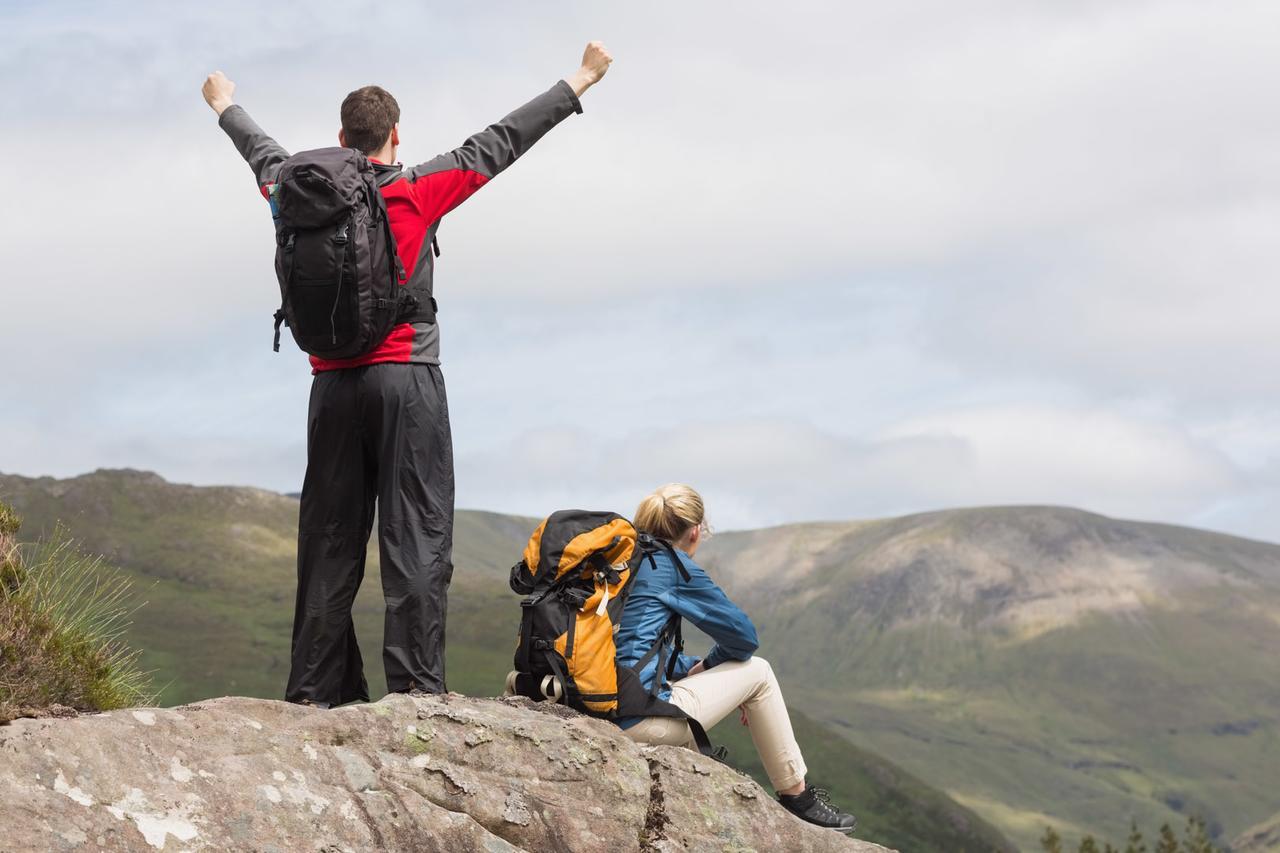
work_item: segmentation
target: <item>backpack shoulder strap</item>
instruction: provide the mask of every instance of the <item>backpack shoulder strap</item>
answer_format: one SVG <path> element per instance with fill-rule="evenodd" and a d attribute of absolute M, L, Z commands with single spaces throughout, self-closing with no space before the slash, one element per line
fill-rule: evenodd
<path fill-rule="evenodd" d="M 673 673 L 677 658 L 683 651 L 682 618 L 679 613 L 673 613 L 660 632 L 653 645 L 631 668 L 639 675 L 654 657 L 658 656 L 658 665 L 655 671 L 655 680 L 651 692 L 655 698 L 665 675 L 668 680 Z M 691 581 L 691 576 L 671 543 L 647 534 L 640 534 L 639 543 L 644 558 L 649 561 L 653 569 L 657 570 L 655 554 L 664 550 L 685 583 Z M 671 651 L 667 648 L 670 643 Z"/>
<path fill-rule="evenodd" d="M 687 583 L 691 581 L 691 575 L 674 547 L 669 543 L 662 539 L 662 544 L 683 580 Z"/>
<path fill-rule="evenodd" d="M 660 551 L 665 551 L 683 580 L 687 583 L 691 581 L 691 575 L 683 563 L 673 545 L 669 542 L 651 535 L 641 533 L 639 539 L 639 544 L 644 558 L 648 560 L 656 571 L 656 563 L 654 555 Z"/>

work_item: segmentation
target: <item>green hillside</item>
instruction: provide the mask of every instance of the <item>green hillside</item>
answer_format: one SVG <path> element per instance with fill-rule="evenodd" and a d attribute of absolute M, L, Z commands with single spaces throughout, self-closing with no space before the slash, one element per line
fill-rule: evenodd
<path fill-rule="evenodd" d="M 1180 528 L 1118 521 L 1073 510 L 1025 507 L 951 511 L 875 522 L 794 526 L 715 538 L 704 562 L 758 622 L 764 648 L 807 712 L 946 789 L 1030 850 L 1048 822 L 1072 838 L 1086 831 L 1119 841 L 1134 817 L 1140 826 L 1182 825 L 1185 813 L 1201 813 L 1223 842 L 1276 811 L 1280 795 L 1280 546 Z"/>
<path fill-rule="evenodd" d="M 881 521 L 813 524 L 717 535 L 699 556 L 761 627 L 762 653 L 772 661 L 794 706 L 817 721 L 812 752 L 833 753 L 831 730 L 902 765 L 898 779 L 927 779 L 1030 851 L 1048 822 L 1070 839 L 1087 832 L 1119 841 L 1133 818 L 1143 827 L 1183 823 L 1185 814 L 1202 813 L 1221 842 L 1271 818 L 1280 801 L 1280 547 L 1197 530 L 1120 521 L 1062 508 L 1020 507 L 949 511 Z M 293 545 L 297 502 L 265 491 L 177 486 L 138 472 L 103 472 L 65 481 L 0 477 L 0 498 L 10 497 L 26 517 L 28 535 L 64 517 L 91 550 L 106 554 L 133 576 L 150 604 L 140 614 L 130 642 L 144 649 L 168 704 L 226 692 L 277 697 L 285 680 L 294 584 Z M 493 694 L 507 669 L 517 613 L 504 580 L 534 521 L 484 513 L 459 513 L 449 631 L 450 687 L 467 693 Z M 381 605 L 373 552 L 368 579 L 358 601 L 356 619 L 373 693 L 382 689 L 378 657 Z M 866 826 L 887 832 L 898 823 L 878 824 L 858 778 L 822 780 L 852 803 Z M 886 835 L 879 838 L 907 849 L 929 849 Z"/>
<path fill-rule="evenodd" d="M 287 677 L 294 596 L 297 501 L 271 492 L 241 488 L 202 488 L 170 484 L 152 473 L 110 470 L 68 480 L 30 479 L 0 475 L 0 499 L 13 504 L 24 519 L 23 535 L 30 540 L 48 532 L 62 519 L 89 551 L 102 554 L 134 580 L 135 596 L 149 603 L 137 614 L 129 643 L 143 650 L 142 666 L 156 671 L 160 703 L 170 705 L 223 694 L 280 697 Z M 469 661 L 478 653 L 489 652 L 494 642 L 491 609 L 512 604 L 505 587 L 492 589 L 494 567 L 513 564 L 532 526 L 530 521 L 488 513 L 460 512 L 456 527 L 455 570 L 449 629 L 457 659 L 451 669 L 458 689 L 482 686 Z M 371 544 L 368 575 L 357 599 L 356 622 L 372 693 L 379 697 L 386 689 L 380 665 L 382 601 L 376 570 L 376 541 Z M 501 685 L 501 675 L 490 675 L 491 684 Z"/>
<path fill-rule="evenodd" d="M 945 851 L 951 853 L 1016 850 L 995 827 L 942 792 L 907 773 L 902 768 L 837 736 L 830 729 L 791 707 L 790 712 L 795 734 L 809 769 L 809 781 L 830 791 L 833 801 L 852 810 L 860 821 L 857 835 L 901 851 Z M 769 782 L 751 741 L 749 732 L 732 717 L 710 732 L 711 739 L 730 748 L 729 763 L 751 774 L 768 791 Z M 931 815 L 931 820 L 920 820 L 920 815 Z"/>
<path fill-rule="evenodd" d="M 161 704 L 178 704 L 221 694 L 280 697 L 287 674 L 295 574 L 294 553 L 297 501 L 270 492 L 240 488 L 200 488 L 167 483 L 154 474 L 132 471 L 102 471 L 69 480 L 33 479 L 0 475 L 0 500 L 12 503 L 25 518 L 24 536 L 34 538 L 64 520 L 88 550 L 104 554 L 134 581 L 138 597 L 149 602 L 137 612 L 129 643 L 143 650 L 142 667 L 155 670 Z M 858 836 L 907 851 L 981 851 L 1014 849 L 1000 833 L 967 808 L 892 763 L 852 745 L 822 725 L 796 713 L 797 735 L 813 767 L 813 776 L 860 816 Z M 505 581 L 536 520 L 463 510 L 457 515 L 454 577 L 450 599 L 448 662 L 449 688 L 474 695 L 498 694 L 510 663 L 519 608 Z M 380 696 L 385 687 L 380 664 L 382 605 L 373 542 L 366 580 L 357 600 L 355 620 L 373 696 Z M 735 724 L 716 728 L 714 737 L 732 745 L 734 759 L 764 782 L 749 742 Z"/>

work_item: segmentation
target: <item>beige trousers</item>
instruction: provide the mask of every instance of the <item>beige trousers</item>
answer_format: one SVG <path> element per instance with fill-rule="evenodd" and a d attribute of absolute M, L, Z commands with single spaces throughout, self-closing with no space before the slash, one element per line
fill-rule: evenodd
<path fill-rule="evenodd" d="M 746 661 L 730 661 L 673 683 L 670 701 L 709 730 L 741 705 L 745 708 L 753 742 L 775 790 L 787 789 L 803 781 L 807 770 L 795 738 L 781 691 L 771 667 L 765 659 L 754 657 Z M 687 722 L 681 719 L 666 717 L 647 717 L 624 731 L 627 736 L 640 743 L 696 747 Z"/>

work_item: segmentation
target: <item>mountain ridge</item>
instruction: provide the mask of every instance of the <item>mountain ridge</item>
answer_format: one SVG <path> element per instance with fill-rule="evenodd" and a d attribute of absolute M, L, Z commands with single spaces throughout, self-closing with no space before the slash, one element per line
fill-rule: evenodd
<path fill-rule="evenodd" d="M 140 472 L 90 474 L 76 482 L 0 476 L 0 499 L 15 502 L 27 519 L 24 541 L 55 530 L 59 517 L 88 550 L 102 552 L 134 577 L 139 596 L 150 601 L 138 611 L 130 641 L 143 651 L 143 666 L 159 671 L 163 706 L 228 694 L 278 697 L 286 675 L 295 578 L 293 540 L 297 514 L 297 500 L 261 490 L 172 485 Z M 1014 849 L 991 824 L 893 763 L 856 747 L 798 712 L 794 716 L 798 739 L 836 798 L 857 805 L 864 836 L 904 849 L 947 849 L 958 853 Z M 522 549 L 537 520 L 478 511 L 459 511 L 456 524 L 454 581 L 450 592 L 448 661 L 450 689 L 486 697 L 499 692 L 510 663 L 510 642 L 518 618 L 516 599 L 507 587 L 507 571 Z M 385 691 L 377 653 L 381 643 L 381 589 L 373 577 L 356 596 L 355 620 L 373 696 Z M 736 756 L 745 759 L 755 751 L 740 732 L 728 732 Z M 370 547 L 369 573 L 376 571 L 376 541 Z M 747 765 L 759 782 L 763 769 Z"/>
<path fill-rule="evenodd" d="M 851 742 L 888 756 L 992 821 L 1025 849 L 1034 849 L 1046 823 L 1119 841 L 1133 818 L 1145 828 L 1203 813 L 1222 842 L 1269 818 L 1277 804 L 1265 794 L 1280 787 L 1280 545 L 1156 522 L 1130 522 L 1068 507 L 1036 506 L 934 510 L 891 519 L 780 525 L 762 530 L 717 532 L 698 558 L 757 622 L 763 648 L 794 704 Z M 48 529 L 61 512 L 81 539 L 164 582 L 147 591 L 158 608 L 140 628 L 139 644 L 157 651 L 151 664 L 179 675 L 175 697 L 240 692 L 274 696 L 284 674 L 292 587 L 296 500 L 261 491 L 188 486 L 172 492 L 138 475 L 93 474 L 57 498 L 29 479 L 0 476 L 0 500 L 15 494 L 33 526 Z M 460 510 L 449 628 L 451 687 L 491 692 L 510 666 L 509 635 L 516 619 L 505 579 L 536 519 Z M 357 629 L 369 662 L 380 641 L 380 590 L 367 582 L 357 602 Z M 221 644 L 218 656 L 166 651 L 166 638 L 179 629 L 197 641 Z M 184 500 L 202 498 L 199 524 Z M 191 612 L 183 594 L 201 599 L 200 611 Z"/>

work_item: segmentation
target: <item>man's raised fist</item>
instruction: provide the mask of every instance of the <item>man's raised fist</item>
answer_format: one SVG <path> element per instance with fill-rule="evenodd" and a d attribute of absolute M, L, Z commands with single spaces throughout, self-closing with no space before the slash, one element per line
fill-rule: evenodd
<path fill-rule="evenodd" d="M 202 87 L 202 93 L 205 100 L 214 111 L 220 116 L 225 109 L 232 105 L 235 86 L 221 71 L 215 71 L 208 76 Z"/>
<path fill-rule="evenodd" d="M 579 96 L 603 77 L 613 59 L 612 56 L 601 41 L 591 41 L 587 46 L 584 52 L 581 65 L 575 73 L 565 79 L 575 92 Z"/>
<path fill-rule="evenodd" d="M 601 41 L 592 41 L 586 46 L 581 65 L 582 69 L 592 77 L 591 83 L 597 82 L 603 77 L 613 59 L 611 54 Z"/>

